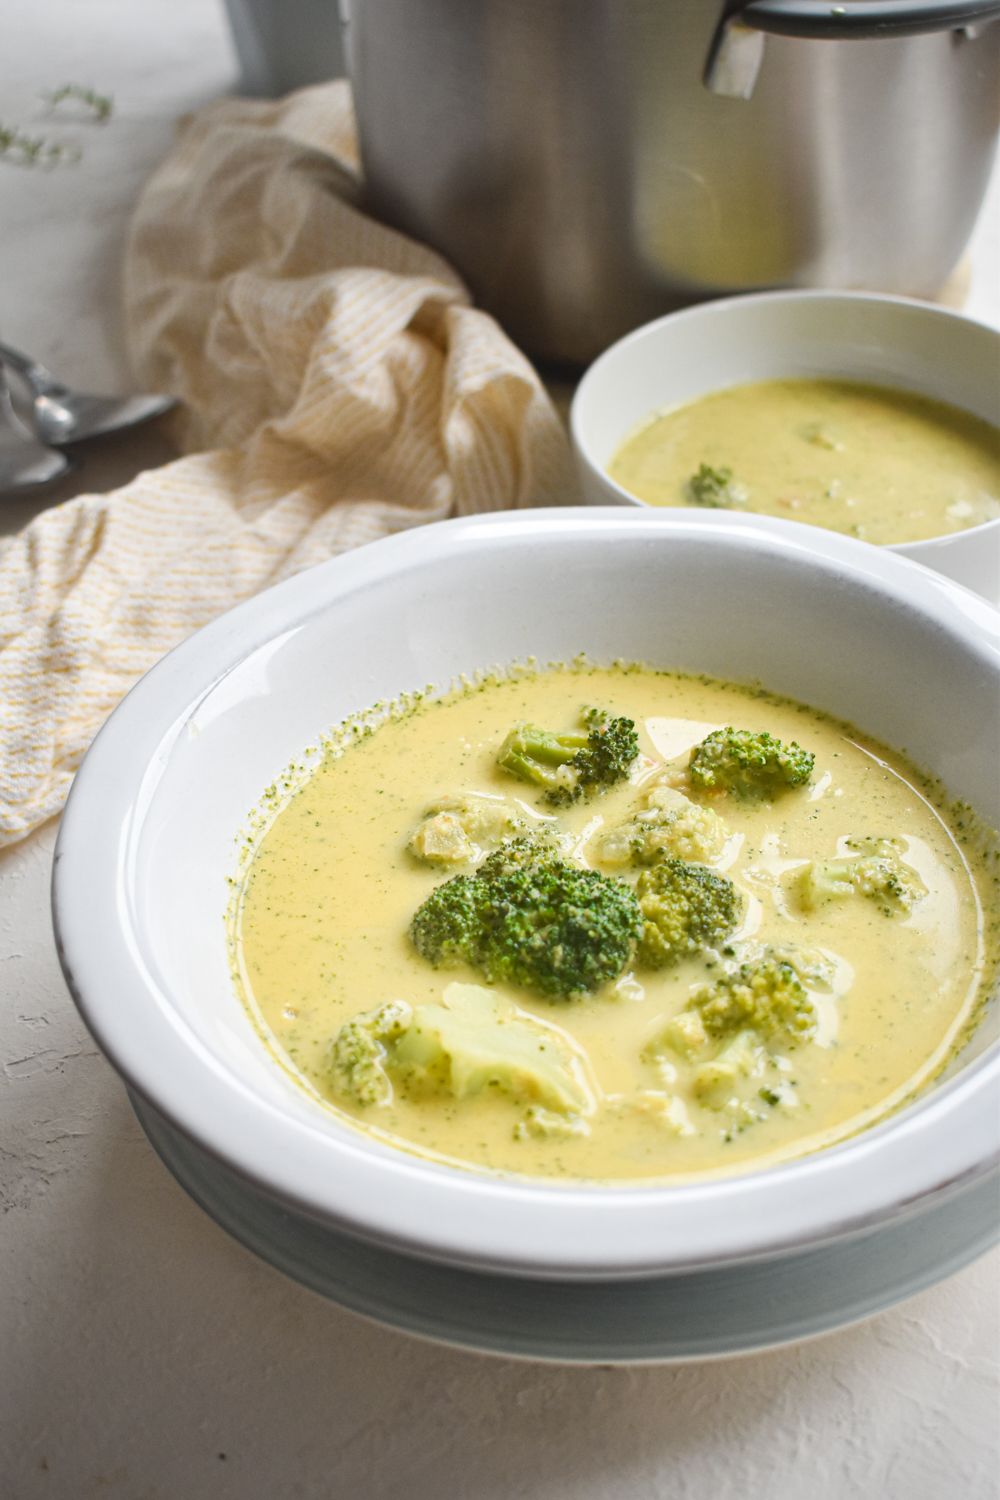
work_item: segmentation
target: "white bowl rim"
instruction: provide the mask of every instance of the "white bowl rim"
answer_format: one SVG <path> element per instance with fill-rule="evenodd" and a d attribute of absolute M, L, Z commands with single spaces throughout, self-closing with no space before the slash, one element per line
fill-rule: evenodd
<path fill-rule="evenodd" d="M 357 1131 L 292 1118 L 256 1094 L 196 1038 L 186 1034 L 143 959 L 139 934 L 117 920 L 152 766 L 167 737 L 225 675 L 260 647 L 327 608 L 336 598 L 436 559 L 460 543 L 488 547 L 490 539 L 587 532 L 600 544 L 637 527 L 652 540 L 663 530 L 664 514 L 609 506 L 509 512 L 458 519 L 410 530 L 319 565 L 247 601 L 186 640 L 149 671 L 108 720 L 84 758 L 64 813 L 53 865 L 53 912 L 59 958 L 69 987 L 90 1030 L 124 1080 L 195 1143 L 277 1199 L 363 1238 L 417 1255 L 491 1272 L 559 1278 L 599 1279 L 662 1274 L 783 1253 L 874 1227 L 981 1177 L 1000 1161 L 1000 1114 L 995 1107 L 1000 1045 L 994 1046 L 916 1104 L 845 1143 L 765 1170 L 682 1186 L 552 1185 L 452 1168 L 368 1140 Z M 1000 675 L 1000 613 L 958 584 L 882 549 L 828 532 L 823 557 L 844 574 L 906 603 Z M 670 536 L 715 533 L 781 557 L 813 558 L 811 528 L 765 517 L 747 521 L 722 513 L 670 521 Z"/>
<path fill-rule="evenodd" d="M 903 296 L 857 291 L 832 291 L 801 289 L 781 289 L 714 299 L 677 310 L 641 325 L 605 349 L 588 367 L 575 390 L 569 413 L 569 426 L 572 443 L 578 457 L 601 483 L 620 497 L 622 503 L 636 508 L 657 509 L 613 480 L 604 464 L 594 455 L 582 413 L 589 391 L 603 380 L 622 356 L 627 357 L 631 347 L 655 338 L 664 327 L 674 328 L 681 322 L 723 317 L 733 310 L 751 305 L 868 303 L 896 307 L 941 320 L 973 326 L 993 335 L 1000 357 L 1000 332 L 993 325 L 957 310 Z M 905 549 L 905 555 L 921 560 L 921 554 L 931 554 L 944 543 L 977 536 L 1000 529 L 1000 516 L 961 530 L 919 540 L 885 544 L 894 550 Z M 672 512 L 690 510 L 702 514 L 695 507 L 669 507 Z"/>

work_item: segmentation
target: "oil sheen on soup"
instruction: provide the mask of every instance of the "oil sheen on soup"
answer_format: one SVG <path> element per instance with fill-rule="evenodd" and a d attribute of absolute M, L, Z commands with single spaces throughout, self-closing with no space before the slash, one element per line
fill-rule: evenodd
<path fill-rule="evenodd" d="M 295 791 L 273 808 L 239 882 L 230 917 L 234 967 L 243 998 L 268 1046 L 317 1102 L 378 1139 L 431 1158 L 497 1172 L 613 1182 L 731 1172 L 817 1150 L 859 1131 L 913 1096 L 955 1051 L 992 984 L 996 938 L 984 914 L 996 900 L 996 866 L 960 818 L 902 758 L 825 715 L 755 690 L 641 668 L 573 667 L 508 674 L 404 707 L 371 729 L 336 736 Z M 608 726 L 634 721 L 637 751 L 621 781 L 600 784 Z"/>
<path fill-rule="evenodd" d="M 727 388 L 652 417 L 623 443 L 608 466 L 609 476 L 647 504 L 746 510 L 820 526 L 879 544 L 913 542 L 960 531 L 1000 516 L 1000 433 L 997 428 L 963 411 L 913 393 L 836 379 L 785 379 Z"/>

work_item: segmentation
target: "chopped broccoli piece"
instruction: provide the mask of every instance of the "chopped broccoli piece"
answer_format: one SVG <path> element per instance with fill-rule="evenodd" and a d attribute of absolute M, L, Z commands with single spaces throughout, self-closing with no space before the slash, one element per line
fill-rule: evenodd
<path fill-rule="evenodd" d="M 436 967 L 465 963 L 482 972 L 488 981 L 515 984 L 557 999 L 575 998 L 617 978 L 626 967 L 642 924 L 637 898 L 627 885 L 596 872 L 568 864 L 531 838 L 520 838 L 502 846 L 471 876 L 459 875 L 437 887 L 414 915 L 409 934 L 419 954 Z"/>
<path fill-rule="evenodd" d="M 765 1076 L 768 1064 L 768 1056 L 754 1029 L 738 1031 L 710 1060 L 699 1065 L 692 1078 L 692 1089 L 699 1102 L 709 1108 L 720 1109 L 739 1098 L 741 1085 L 744 1080 L 756 1081 Z"/>
<path fill-rule="evenodd" d="M 462 1100 L 492 1088 L 530 1104 L 556 1133 L 556 1120 L 566 1129 L 577 1131 L 576 1121 L 596 1107 L 582 1056 L 575 1051 L 570 1039 L 490 990 L 474 985 L 448 984 L 440 1002 L 412 1008 L 398 1001 L 358 1016 L 342 1026 L 331 1048 L 331 1076 L 336 1093 L 358 1106 L 384 1105 L 393 1099 L 392 1077 L 410 1088 Z"/>
<path fill-rule="evenodd" d="M 696 992 L 689 1004 L 699 1015 L 708 1037 L 722 1038 L 749 1026 L 763 1038 L 778 1038 L 787 1045 L 812 1038 L 818 1024 L 815 1004 L 792 964 L 771 956 L 758 961 L 741 964 L 738 969 Z"/>
<path fill-rule="evenodd" d="M 695 1057 L 707 1047 L 709 1036 L 698 1009 L 685 1008 L 670 1020 L 659 1032 L 647 1049 L 648 1055 L 657 1058 L 665 1048 L 685 1058 Z"/>
<path fill-rule="evenodd" d="M 724 822 L 712 809 L 699 806 L 674 787 L 658 782 L 646 796 L 640 809 L 628 821 L 601 831 L 591 846 L 592 855 L 599 863 L 615 868 L 650 865 L 665 855 L 704 863 L 719 856 L 729 832 Z"/>
<path fill-rule="evenodd" d="M 711 1110 L 724 1117 L 724 1132 L 728 1141 L 733 1130 L 739 1131 L 766 1119 L 774 1109 L 797 1109 L 799 1101 L 792 1084 L 783 1079 L 775 1079 L 775 1061 L 754 1031 L 741 1031 L 721 1047 L 710 1062 L 704 1062 L 691 1079 L 691 1091 L 704 1109 Z"/>
<path fill-rule="evenodd" d="M 503 769 L 520 778 L 543 788 L 545 799 L 554 805 L 565 805 L 627 779 L 630 767 L 638 754 L 638 739 L 633 721 L 626 718 L 613 718 L 597 709 L 585 709 L 582 714 L 583 730 L 555 733 L 528 723 L 517 724 L 509 733 L 498 752 L 497 763 Z"/>
<path fill-rule="evenodd" d="M 734 482 L 732 470 L 727 466 L 714 467 L 703 462 L 687 482 L 686 491 L 687 497 L 695 504 L 711 508 L 730 508 L 746 504 L 750 494 L 745 486 Z"/>
<path fill-rule="evenodd" d="M 793 969 L 802 983 L 813 991 L 828 992 L 834 988 L 836 977 L 836 964 L 820 949 L 807 947 L 791 942 L 783 942 L 760 949 L 751 949 L 743 954 L 745 961 L 771 960 L 777 963 L 786 963 Z"/>
<path fill-rule="evenodd" d="M 588 729 L 588 745 L 574 757 L 573 765 L 579 776 L 579 795 L 603 789 L 628 779 L 629 771 L 639 752 L 638 738 L 633 720 L 623 717 L 613 717 L 599 709 L 589 708 L 584 710 L 582 717 Z"/>
<path fill-rule="evenodd" d="M 645 839 L 635 820 L 631 819 L 623 823 L 605 827 L 598 831 L 588 847 L 588 856 L 599 865 L 618 870 L 624 869 L 641 863 L 640 855 L 645 846 Z"/>
<path fill-rule="evenodd" d="M 589 733 L 580 731 L 573 731 L 557 734 L 530 723 L 523 722 L 518 724 L 508 733 L 497 755 L 497 764 L 503 769 L 525 781 L 533 783 L 544 788 L 547 794 L 561 793 L 567 788 L 576 785 L 577 779 L 573 773 L 565 769 L 589 743 Z"/>
<path fill-rule="evenodd" d="M 395 1001 L 358 1015 L 341 1027 L 332 1045 L 330 1063 L 332 1079 L 335 1090 L 360 1105 L 386 1104 L 392 1098 L 392 1086 L 385 1066 L 389 1053 L 389 1046 L 403 1034 L 411 1020 L 411 1008 L 402 1001 Z"/>
<path fill-rule="evenodd" d="M 410 1085 L 426 1091 L 446 1093 L 459 1101 L 492 1088 L 565 1115 L 586 1113 L 594 1109 L 593 1097 L 568 1039 L 494 992 L 476 985 L 452 984 L 446 988 L 441 1003 L 416 1007 L 410 1025 L 394 1046 L 391 1067 L 405 1075 Z"/>
<path fill-rule="evenodd" d="M 543 864 L 559 860 L 559 846 L 546 828 L 505 841 L 490 856 L 478 873 L 488 880 L 494 880 Z"/>
<path fill-rule="evenodd" d="M 786 789 L 806 784 L 812 772 L 816 757 L 793 741 L 787 745 L 766 731 L 738 730 L 730 726 L 710 733 L 692 752 L 687 771 L 689 782 L 699 790 L 726 792 L 741 800 L 771 799 Z"/>
<path fill-rule="evenodd" d="M 678 1054 L 694 1065 L 689 1077 L 691 1102 L 724 1117 L 724 1130 L 739 1129 L 766 1118 L 771 1109 L 778 1106 L 794 1107 L 798 1102 L 794 1087 L 780 1076 L 780 1070 L 787 1065 L 773 1055 L 756 1026 L 740 1026 L 719 1036 L 711 1036 L 704 1027 L 698 1009 L 686 1009 L 665 1026 L 646 1049 L 646 1056 L 671 1076 L 674 1072 L 663 1056 L 664 1049 Z"/>
<path fill-rule="evenodd" d="M 643 925 L 639 948 L 640 959 L 650 967 L 659 968 L 674 964 L 702 948 L 716 946 L 725 940 L 737 924 L 742 908 L 742 901 L 732 882 L 703 865 L 672 857 L 659 861 L 641 874 L 636 889 Z"/>
<path fill-rule="evenodd" d="M 878 905 L 883 914 L 890 917 L 908 913 L 916 902 L 926 895 L 926 887 L 917 873 L 899 857 L 903 847 L 899 841 L 892 839 L 855 838 L 844 841 L 852 853 L 846 856 L 811 862 L 796 874 L 795 880 L 800 904 L 808 912 L 829 902 L 857 895 L 870 899 Z"/>
<path fill-rule="evenodd" d="M 408 848 L 415 857 L 428 864 L 475 864 L 491 848 L 517 833 L 524 825 L 524 820 L 508 800 L 477 793 L 438 800 L 429 808 L 408 842 Z"/>
<path fill-rule="evenodd" d="M 794 1108 L 799 1104 L 794 1087 L 785 1080 L 775 1080 L 775 1060 L 761 1043 L 753 1029 L 739 1032 L 717 1051 L 714 1057 L 697 1068 L 692 1079 L 692 1092 L 700 1105 L 722 1116 L 724 1133 L 728 1139 L 734 1129 L 740 1131 L 767 1118 L 774 1108 Z"/>
<path fill-rule="evenodd" d="M 526 1111 L 523 1119 L 515 1125 L 513 1133 L 516 1140 L 524 1140 L 532 1137 L 542 1139 L 562 1139 L 589 1135 L 589 1126 L 586 1120 L 579 1115 L 567 1115 L 558 1113 L 540 1106 L 530 1106 Z"/>
<path fill-rule="evenodd" d="M 471 840 L 460 816 L 454 811 L 445 809 L 433 811 L 426 814 L 409 839 L 407 848 L 418 859 L 429 864 L 461 864 L 472 863 L 476 857 L 477 847 Z"/>
<path fill-rule="evenodd" d="M 685 1007 L 659 1030 L 646 1049 L 649 1057 L 659 1057 L 665 1048 L 687 1059 L 697 1059 L 711 1050 L 711 1045 L 750 1029 L 760 1041 L 776 1040 L 789 1047 L 812 1038 L 816 1031 L 818 1018 L 814 1001 L 791 963 L 768 952 L 760 959 L 743 963 L 711 985 L 703 985 L 694 993 Z"/>
<path fill-rule="evenodd" d="M 741 1128 L 765 1118 L 772 1107 L 795 1107 L 798 1102 L 793 1085 L 783 1076 L 790 1064 L 771 1050 L 776 1044 L 788 1048 L 813 1039 L 818 1024 L 814 1003 L 791 964 L 767 953 L 757 961 L 744 963 L 712 985 L 700 987 L 682 1010 L 659 1029 L 643 1052 L 670 1079 L 676 1071 L 663 1055 L 669 1052 L 695 1066 L 690 1076 L 691 1095 L 700 1106 L 725 1115 L 728 1128 Z"/>

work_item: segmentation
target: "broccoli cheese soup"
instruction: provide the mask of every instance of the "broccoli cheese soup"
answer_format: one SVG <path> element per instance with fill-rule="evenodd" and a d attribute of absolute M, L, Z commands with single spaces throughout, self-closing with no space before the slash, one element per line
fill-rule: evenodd
<path fill-rule="evenodd" d="M 966 810 L 947 810 L 939 792 L 896 754 L 823 714 L 754 689 L 635 667 L 577 665 L 492 678 L 347 726 L 270 796 L 235 889 L 229 922 L 235 971 L 244 1001 L 273 1053 L 322 1106 L 378 1139 L 430 1158 L 503 1173 L 608 1181 L 671 1180 L 756 1167 L 832 1144 L 884 1117 L 931 1080 L 963 1039 L 992 987 L 996 964 L 997 856 Z"/>
<path fill-rule="evenodd" d="M 958 409 L 912 393 L 837 379 L 782 379 L 726 388 L 650 418 L 622 444 L 608 466 L 608 475 L 631 494 L 652 505 L 743 509 L 832 529 L 880 544 L 914 542 L 958 531 L 1000 517 L 1000 433 L 995 427 Z"/>

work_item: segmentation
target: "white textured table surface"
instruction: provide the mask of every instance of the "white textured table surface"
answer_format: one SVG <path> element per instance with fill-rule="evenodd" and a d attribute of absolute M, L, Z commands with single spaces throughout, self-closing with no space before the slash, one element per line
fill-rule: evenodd
<path fill-rule="evenodd" d="M 434 1348 L 359 1320 L 290 1283 L 229 1240 L 176 1186 L 145 1143 L 118 1082 L 77 1019 L 58 972 L 47 912 L 53 828 L 0 857 L 0 1493 L 9 1500 L 216 1500 L 311 1500 L 452 1500 L 674 1500 L 739 1497 L 911 1500 L 991 1500 L 998 1494 L 998 1253 L 872 1323 L 793 1350 L 705 1366 L 639 1371 L 537 1367 Z M 0 332 L 91 388 L 126 388 L 117 288 L 123 228 L 140 182 L 165 149 L 177 114 L 232 87 L 235 72 L 219 0 L 6 0 L 0 20 L 1 117 L 52 132 L 38 94 L 72 79 L 115 94 L 115 114 L 105 126 L 57 126 L 84 146 L 80 164 L 41 174 L 0 163 Z M 99 447 L 56 496 L 110 486 L 168 455 L 164 439 L 146 433 Z M 1000 198 L 996 186 L 973 245 L 971 313 L 1000 320 Z M 38 508 L 38 502 L 5 503 L 1 526 L 13 530 Z"/>

